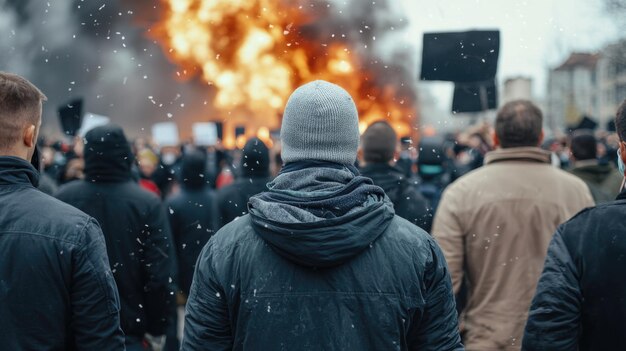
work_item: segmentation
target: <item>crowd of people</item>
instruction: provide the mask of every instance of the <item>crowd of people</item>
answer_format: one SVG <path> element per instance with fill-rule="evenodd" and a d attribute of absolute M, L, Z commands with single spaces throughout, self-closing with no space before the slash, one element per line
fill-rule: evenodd
<path fill-rule="evenodd" d="M 47 140 L 39 135 L 44 94 L 22 77 L 0 71 L 0 344 L 12 350 L 49 349 L 146 350 L 317 349 L 409 350 L 593 350 L 626 348 L 626 308 L 622 265 L 626 252 L 626 222 L 621 220 L 626 151 L 626 100 L 616 114 L 616 132 L 574 131 L 560 138 L 544 137 L 542 111 L 530 101 L 513 101 L 501 107 L 493 124 L 482 123 L 457 134 L 423 137 L 416 143 L 397 135 L 392 126 L 381 119 L 359 134 L 357 109 L 348 93 L 337 85 L 318 80 L 296 89 L 285 106 L 278 149 L 252 137 L 240 151 L 190 144 L 159 146 L 140 138 L 131 141 L 121 127 L 110 123 L 83 131 L 70 143 Z"/>

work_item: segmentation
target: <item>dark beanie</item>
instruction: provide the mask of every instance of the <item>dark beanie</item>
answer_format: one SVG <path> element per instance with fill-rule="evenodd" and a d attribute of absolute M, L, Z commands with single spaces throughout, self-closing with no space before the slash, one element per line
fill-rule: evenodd
<path fill-rule="evenodd" d="M 184 188 L 193 189 L 198 189 L 204 187 L 209 179 L 207 175 L 207 157 L 205 153 L 198 150 L 192 150 L 185 153 L 182 159 L 182 163 L 180 177 L 180 182 Z"/>
<path fill-rule="evenodd" d="M 131 167 L 133 159 L 131 149 L 122 128 L 113 124 L 107 124 L 93 129 L 87 133 L 84 139 L 84 144 L 85 173 L 87 181 L 96 182 L 110 182 L 119 181 L 130 179 L 131 173 Z"/>
<path fill-rule="evenodd" d="M 251 138 L 246 144 L 243 151 L 241 162 L 241 175 L 245 177 L 268 177 L 270 172 L 269 171 L 270 166 L 269 151 L 266 145 L 258 138 Z"/>
<path fill-rule="evenodd" d="M 380 121 L 374 123 L 368 127 L 362 136 L 362 142 L 363 156 L 366 162 L 373 163 L 387 163 L 393 159 L 397 144 L 396 134 L 392 127 L 385 121 Z"/>

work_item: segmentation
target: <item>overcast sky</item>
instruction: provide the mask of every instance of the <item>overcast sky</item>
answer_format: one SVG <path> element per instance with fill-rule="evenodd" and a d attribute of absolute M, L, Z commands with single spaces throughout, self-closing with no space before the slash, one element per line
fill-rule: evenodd
<path fill-rule="evenodd" d="M 501 29 L 501 46 L 498 73 L 498 78 L 500 82 L 507 78 L 521 75 L 533 77 L 533 94 L 542 99 L 545 94 L 548 69 L 561 63 L 571 51 L 595 51 L 618 38 L 619 34 L 616 18 L 610 16 L 606 13 L 601 0 L 528 0 L 524 1 L 502 0 L 400 0 L 411 23 L 404 40 L 416 42 L 421 54 L 421 37 L 424 32 L 439 31 L 455 31 L 473 29 Z M 444 111 L 450 111 L 453 83 L 422 82 L 422 91 L 426 85 L 437 101 L 436 105 Z"/>

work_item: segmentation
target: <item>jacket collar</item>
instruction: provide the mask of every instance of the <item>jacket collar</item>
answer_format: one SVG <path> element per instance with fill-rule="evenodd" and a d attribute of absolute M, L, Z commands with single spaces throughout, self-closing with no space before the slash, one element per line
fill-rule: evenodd
<path fill-rule="evenodd" d="M 598 166 L 599 166 L 599 161 L 596 159 L 590 159 L 588 160 L 576 161 L 573 163 L 573 167 L 576 168 L 588 167 L 593 166 L 593 167 Z"/>
<path fill-rule="evenodd" d="M 622 200 L 626 199 L 626 189 L 623 189 L 617 197 L 616 200 Z"/>
<path fill-rule="evenodd" d="M 540 148 L 536 147 L 515 147 L 513 148 L 497 149 L 486 154 L 485 159 L 485 164 L 489 164 L 494 163 L 507 161 L 522 162 L 551 163 L 551 153 Z"/>
<path fill-rule="evenodd" d="M 28 162 L 20 158 L 11 156 L 0 156 L 0 185 L 29 185 L 37 187 L 39 183 L 39 172 Z"/>

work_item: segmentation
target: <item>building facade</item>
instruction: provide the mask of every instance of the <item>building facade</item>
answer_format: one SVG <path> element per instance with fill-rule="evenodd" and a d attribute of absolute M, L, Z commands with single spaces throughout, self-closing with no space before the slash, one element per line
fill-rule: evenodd
<path fill-rule="evenodd" d="M 600 128 L 605 129 L 608 122 L 614 118 L 617 107 L 626 97 L 626 39 L 608 46 L 597 53 L 573 53 L 560 65 L 549 72 L 548 81 L 546 107 L 546 125 L 554 130 L 564 130 L 570 126 L 576 126 L 585 115 L 599 123 Z"/>
<path fill-rule="evenodd" d="M 532 79 L 529 77 L 519 76 L 521 77 L 512 77 L 505 80 L 503 88 L 502 93 L 501 105 L 511 101 L 520 99 L 529 100 L 533 100 L 532 87 Z"/>

